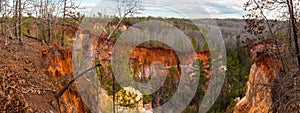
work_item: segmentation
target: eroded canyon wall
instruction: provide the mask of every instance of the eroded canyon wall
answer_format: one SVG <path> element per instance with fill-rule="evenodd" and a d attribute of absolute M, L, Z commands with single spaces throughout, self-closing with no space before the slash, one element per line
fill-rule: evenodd
<path fill-rule="evenodd" d="M 279 70 L 280 66 L 276 55 L 277 55 L 273 44 L 257 44 L 251 49 L 251 53 L 253 64 L 250 73 L 248 82 L 247 83 L 247 88 L 245 97 L 240 100 L 237 104 L 235 108 L 234 113 L 268 113 L 272 112 L 272 103 L 273 105 L 271 90 L 271 86 L 276 75 Z"/>
<path fill-rule="evenodd" d="M 43 55 L 45 71 L 52 80 L 52 81 L 56 81 L 62 78 L 63 78 L 69 74 L 73 71 L 72 58 L 72 50 L 64 47 L 61 47 L 58 41 L 54 41 L 53 44 L 48 47 L 43 51 Z M 78 113 L 85 112 L 89 112 L 89 110 L 85 105 L 85 104 L 82 100 L 75 86 L 75 84 L 73 84 L 60 98 L 59 96 L 60 102 L 60 111 L 68 113 L 72 113 L 74 112 Z M 72 79 L 72 75 L 71 77 L 69 76 L 66 80 L 61 82 L 57 84 L 58 90 L 61 90 L 67 83 L 69 81 Z"/>

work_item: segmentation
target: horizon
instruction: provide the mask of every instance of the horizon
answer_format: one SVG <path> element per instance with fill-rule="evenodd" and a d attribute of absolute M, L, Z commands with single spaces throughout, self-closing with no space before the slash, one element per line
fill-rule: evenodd
<path fill-rule="evenodd" d="M 137 17 L 146 17 L 150 16 L 154 17 L 171 18 L 197 19 L 207 18 L 216 19 L 244 19 L 243 16 L 244 15 L 243 6 L 245 0 L 235 0 L 237 1 L 229 0 L 222 0 L 224 1 L 216 0 L 188 0 L 184 1 L 162 0 L 143 0 L 143 5 L 145 10 L 141 12 L 142 13 L 134 16 Z M 110 0 L 79 0 L 78 3 L 80 3 L 80 7 L 83 8 L 83 13 L 89 16 L 92 16 L 100 12 L 105 15 L 112 15 L 110 16 L 116 15 L 115 6 L 117 2 Z M 204 10 L 198 10 L 202 8 Z"/>

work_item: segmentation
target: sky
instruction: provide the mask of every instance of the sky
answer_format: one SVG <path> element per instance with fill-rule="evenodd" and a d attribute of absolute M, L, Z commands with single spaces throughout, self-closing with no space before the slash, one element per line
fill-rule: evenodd
<path fill-rule="evenodd" d="M 191 19 L 202 18 L 218 18 L 222 19 L 227 18 L 242 18 L 243 14 L 243 5 L 246 0 L 142 0 L 143 5 L 145 10 L 141 12 L 141 14 L 134 16 L 143 16 L 166 17 L 187 18 Z M 85 8 L 83 11 L 87 14 L 92 15 L 97 13 L 95 12 L 100 12 L 103 14 L 112 15 L 117 14 L 116 11 L 116 2 L 115 2 L 111 0 L 81 0 L 83 1 L 78 0 L 81 2 L 81 7 Z"/>

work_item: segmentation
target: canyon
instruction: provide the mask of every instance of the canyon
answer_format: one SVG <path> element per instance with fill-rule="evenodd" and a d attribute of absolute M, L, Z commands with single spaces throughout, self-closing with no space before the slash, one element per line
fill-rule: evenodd
<path fill-rule="evenodd" d="M 19 43 L 15 40 L 0 36 L 1 49 L 0 60 L 0 72 L 2 81 L 0 85 L 3 87 L 0 90 L 0 111 L 9 112 L 9 111 L 18 112 L 47 112 L 51 113 L 62 112 L 70 113 L 77 112 L 95 112 L 95 108 L 89 108 L 90 104 L 93 104 L 94 99 L 91 103 L 86 103 L 85 99 L 88 100 L 86 96 L 79 92 L 90 92 L 89 90 L 78 88 L 77 84 L 72 84 L 62 96 L 57 99 L 56 95 L 77 73 L 72 76 L 72 71 L 77 70 L 74 65 L 74 61 L 79 50 L 84 52 L 78 54 L 85 54 L 84 58 L 92 57 L 95 54 L 96 58 L 91 61 L 89 66 L 93 65 L 97 59 L 104 67 L 110 67 L 112 51 L 117 39 L 113 38 L 107 40 L 107 35 L 98 34 L 91 31 L 79 28 L 77 29 L 67 28 L 70 29 L 67 36 L 69 40 L 80 44 L 73 48 L 71 47 L 61 46 L 61 41 L 53 40 L 48 46 L 41 41 L 31 38 L 25 38 L 25 42 L 23 46 L 16 44 Z M 271 49 L 265 49 L 264 45 L 260 43 L 252 47 L 251 51 L 252 59 L 252 64 L 247 85 L 247 89 L 245 97 L 239 100 L 234 109 L 234 113 L 257 112 L 272 112 L 272 91 L 269 85 L 273 84 L 276 75 L 280 68 L 280 64 L 273 44 L 266 45 Z M 131 51 L 129 60 L 129 67 L 139 66 L 142 75 L 149 78 L 152 63 L 158 61 L 162 64 L 160 74 L 168 74 L 164 69 L 169 69 L 175 67 L 179 70 L 181 70 L 178 59 L 178 55 L 185 55 L 186 61 L 191 63 L 195 60 L 189 55 L 192 54 L 204 62 L 205 67 L 209 67 L 210 55 L 210 51 L 197 51 L 194 53 L 177 53 L 173 50 L 165 46 L 161 47 L 138 45 Z M 91 78 L 83 76 L 84 82 L 91 82 Z M 211 71 L 207 71 L 208 75 L 206 77 L 208 86 Z M 92 84 L 80 84 L 90 88 Z M 37 36 L 32 29 L 31 33 L 33 37 Z M 181 77 L 181 73 L 177 73 L 177 77 Z M 271 57 L 268 53 L 276 54 Z M 73 38 L 78 36 L 82 39 Z M 121 29 L 126 29 L 123 25 Z M 30 28 L 35 29 L 34 25 Z M 101 51 L 96 55 L 97 51 Z M 56 30 L 59 31 L 61 27 Z"/>

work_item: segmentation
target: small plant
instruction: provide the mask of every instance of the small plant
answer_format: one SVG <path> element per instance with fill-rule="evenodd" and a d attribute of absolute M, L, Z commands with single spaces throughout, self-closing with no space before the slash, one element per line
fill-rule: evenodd
<path fill-rule="evenodd" d="M 195 50 L 198 50 L 198 44 L 195 38 L 192 38 L 192 44 Z"/>
<path fill-rule="evenodd" d="M 140 91 L 133 89 L 135 88 L 129 87 L 125 87 L 123 88 L 117 93 L 116 94 L 116 103 L 119 104 L 124 107 L 134 108 L 140 106 L 142 106 L 142 96 L 143 96 L 140 92 Z"/>
<path fill-rule="evenodd" d="M 64 38 L 63 43 L 65 46 L 72 48 L 73 44 L 72 46 L 73 42 L 73 41 L 68 40 L 70 39 Z"/>

